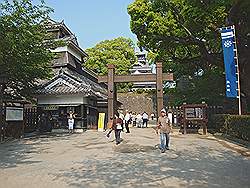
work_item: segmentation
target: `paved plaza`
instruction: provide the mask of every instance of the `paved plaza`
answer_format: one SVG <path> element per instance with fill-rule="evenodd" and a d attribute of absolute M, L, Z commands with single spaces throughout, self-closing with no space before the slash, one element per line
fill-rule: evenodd
<path fill-rule="evenodd" d="M 0 149 L 0 187 L 6 188 L 19 187 L 61 187 L 95 187 L 99 188 L 110 187 L 168 187 L 172 188 L 183 187 L 198 188 L 202 187 L 235 188 L 245 188 L 250 187 L 250 165 L 249 150 L 226 141 L 216 139 L 212 136 L 194 135 L 180 135 L 176 132 L 172 137 L 171 142 L 171 149 L 165 153 L 161 154 L 158 148 L 159 139 L 152 128 L 143 129 L 131 128 L 131 134 L 122 133 L 123 142 L 116 147 L 113 137 L 108 139 L 103 132 L 91 131 L 70 135 L 65 132 L 55 131 L 51 134 L 26 138 L 1 144 Z"/>

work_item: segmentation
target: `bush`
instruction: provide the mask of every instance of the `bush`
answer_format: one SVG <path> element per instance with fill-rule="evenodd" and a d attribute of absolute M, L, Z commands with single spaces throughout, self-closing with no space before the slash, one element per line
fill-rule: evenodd
<path fill-rule="evenodd" d="M 210 130 L 214 130 L 216 132 L 222 132 L 222 129 L 224 125 L 225 121 L 229 115 L 223 114 L 217 115 L 218 114 L 214 115 L 211 115 L 208 120 L 208 129 Z"/>
<path fill-rule="evenodd" d="M 232 115 L 222 114 L 220 115 L 213 115 L 210 117 L 209 118 L 208 125 L 208 129 L 213 130 L 217 132 L 221 132 L 232 136 L 238 138 L 249 141 L 250 139 L 250 116 L 248 115 L 241 115 L 243 116 L 236 115 Z"/>

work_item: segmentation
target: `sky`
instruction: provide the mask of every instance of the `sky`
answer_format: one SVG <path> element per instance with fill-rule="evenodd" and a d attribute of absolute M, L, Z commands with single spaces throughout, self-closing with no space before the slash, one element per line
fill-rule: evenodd
<path fill-rule="evenodd" d="M 130 30 L 130 17 L 127 12 L 127 6 L 135 0 L 45 0 L 46 4 L 50 7 L 54 9 L 54 13 L 51 14 L 51 18 L 57 21 L 65 20 L 64 22 L 71 30 L 77 36 L 80 46 L 84 49 L 94 47 L 98 43 L 103 40 L 112 39 L 121 36 L 132 39 L 136 44 L 136 36 Z"/>

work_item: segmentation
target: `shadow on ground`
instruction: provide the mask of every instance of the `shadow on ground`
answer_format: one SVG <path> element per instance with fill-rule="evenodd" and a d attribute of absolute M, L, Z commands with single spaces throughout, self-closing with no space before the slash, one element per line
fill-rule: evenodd
<path fill-rule="evenodd" d="M 84 160 L 80 163 L 78 168 L 71 168 L 70 171 L 61 173 L 56 175 L 56 179 L 65 178 L 70 186 L 79 187 L 146 187 L 159 187 L 163 186 L 172 187 L 188 187 L 192 188 L 205 187 L 213 187 L 217 188 L 222 187 L 237 187 L 238 184 L 241 188 L 246 187 L 250 184 L 250 173 L 247 166 L 240 169 L 236 167 L 241 164 L 239 160 L 235 158 L 231 151 L 223 152 L 219 152 L 211 154 L 207 147 L 198 147 L 196 151 L 190 151 L 186 150 L 178 151 L 171 150 L 161 155 L 158 150 L 155 150 L 155 147 L 144 147 L 137 145 L 124 144 L 123 146 L 114 148 L 116 154 L 111 159 L 103 160 L 88 159 Z M 234 179 L 228 177 L 232 177 L 232 170 L 235 177 Z M 131 150 L 134 146 L 136 148 Z"/>
<path fill-rule="evenodd" d="M 40 146 L 45 145 L 52 141 L 57 141 L 63 138 L 65 140 L 69 139 L 70 135 L 66 133 L 46 133 L 42 134 L 38 134 L 19 140 L 15 140 L 1 144 L 0 145 L 0 169 L 8 168 L 12 168 L 16 167 L 21 164 L 33 164 L 42 162 L 43 161 L 34 160 L 30 160 L 31 158 L 31 154 L 33 154 L 48 153 L 49 147 L 45 147 L 41 148 Z"/>

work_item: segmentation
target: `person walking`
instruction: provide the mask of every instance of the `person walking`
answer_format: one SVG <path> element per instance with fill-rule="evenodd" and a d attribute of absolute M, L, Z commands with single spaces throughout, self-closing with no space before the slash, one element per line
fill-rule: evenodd
<path fill-rule="evenodd" d="M 143 126 L 142 125 L 143 129 L 145 126 L 147 129 L 147 126 L 149 118 L 148 114 L 144 111 L 143 116 L 142 114 Z"/>
<path fill-rule="evenodd" d="M 120 144 L 121 140 L 121 136 L 120 135 L 123 128 L 123 120 L 119 117 L 115 115 L 115 118 L 113 122 L 112 128 L 115 132 L 116 145 Z"/>
<path fill-rule="evenodd" d="M 154 116 L 155 116 L 153 112 L 151 114 L 151 120 L 154 120 Z"/>
<path fill-rule="evenodd" d="M 136 123 L 138 128 L 141 128 L 142 126 L 142 116 L 139 112 L 136 116 Z"/>
<path fill-rule="evenodd" d="M 157 133 L 158 135 L 158 130 L 160 130 L 160 148 L 162 153 L 163 153 L 167 150 L 169 150 L 169 147 L 170 135 L 169 135 L 172 130 L 172 126 L 169 119 L 166 115 L 166 110 L 164 109 L 161 110 L 161 115 L 158 119 L 157 128 Z"/>
<path fill-rule="evenodd" d="M 126 133 L 130 133 L 129 127 L 130 119 L 131 121 L 131 116 L 129 112 L 128 111 L 127 109 L 126 112 L 126 113 L 124 118 L 125 122 Z"/>
<path fill-rule="evenodd" d="M 132 114 L 132 123 L 133 127 L 136 127 L 136 115 L 134 111 Z"/>

